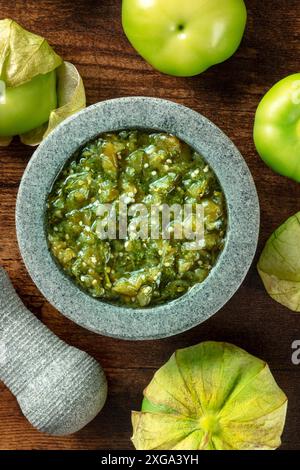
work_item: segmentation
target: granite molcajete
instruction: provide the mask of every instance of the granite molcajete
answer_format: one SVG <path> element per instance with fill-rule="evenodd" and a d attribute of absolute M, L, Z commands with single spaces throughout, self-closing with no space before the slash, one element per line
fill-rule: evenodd
<path fill-rule="evenodd" d="M 215 125 L 199 114 L 185 107 L 166 100 L 142 97 L 131 97 L 106 101 L 93 105 L 68 119 L 54 130 L 35 152 L 26 169 L 19 189 L 16 212 L 17 235 L 20 248 L 26 266 L 33 280 L 44 295 L 60 312 L 80 325 L 97 333 L 124 339 L 145 340 L 165 337 L 177 334 L 193 327 L 207 319 L 220 309 L 238 289 L 248 271 L 256 251 L 259 229 L 259 203 L 253 179 L 245 162 L 236 147 Z M 228 227 L 225 245 L 217 263 L 206 280 L 193 288 L 182 297 L 169 303 L 151 308 L 134 309 L 112 305 L 91 297 L 75 285 L 60 269 L 49 252 L 45 228 L 45 217 L 46 199 L 55 179 L 66 162 L 82 145 L 104 132 L 123 129 L 149 129 L 174 134 L 202 154 L 217 175 L 226 197 L 228 214 Z"/>

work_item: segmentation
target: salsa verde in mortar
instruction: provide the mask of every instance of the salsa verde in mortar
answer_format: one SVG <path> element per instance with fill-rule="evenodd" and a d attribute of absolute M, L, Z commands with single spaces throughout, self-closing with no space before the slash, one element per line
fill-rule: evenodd
<path fill-rule="evenodd" d="M 47 225 L 49 249 L 64 271 L 80 286 L 91 295 L 106 301 L 133 307 L 142 307 L 160 304 L 181 296 L 193 286 L 206 278 L 214 265 L 223 247 L 226 230 L 226 205 L 224 196 L 216 176 L 201 155 L 173 135 L 135 130 L 104 134 L 77 152 L 64 168 L 54 185 L 47 202 Z M 142 203 L 146 206 L 166 204 L 202 204 L 204 208 L 204 245 L 201 249 L 191 250 L 187 248 L 187 240 L 165 239 L 127 239 L 103 240 L 99 238 L 97 231 L 99 205 L 110 203 L 118 207 L 120 198 L 126 196 L 131 204 Z"/>

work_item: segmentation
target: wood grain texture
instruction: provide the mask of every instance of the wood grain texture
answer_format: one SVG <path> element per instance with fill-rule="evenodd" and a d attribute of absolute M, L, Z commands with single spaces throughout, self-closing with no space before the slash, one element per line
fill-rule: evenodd
<path fill-rule="evenodd" d="M 146 95 L 170 99 L 188 106 L 202 113 L 222 128 L 241 150 L 254 176 L 260 198 L 262 217 L 259 254 L 268 236 L 280 223 L 299 209 L 300 185 L 275 174 L 264 165 L 255 152 L 252 139 L 253 120 L 256 107 L 263 93 L 280 78 L 299 70 L 300 42 L 300 4 L 298 0 L 246 0 L 249 16 L 247 30 L 239 51 L 228 61 L 197 77 L 185 79 L 166 76 L 155 71 L 138 56 L 128 43 L 122 31 L 119 0 L 0 0 L 0 18 L 11 17 L 29 29 L 45 36 L 60 55 L 78 66 L 85 82 L 88 104 L 111 98 L 132 95 Z M 291 364 L 291 342 L 300 338 L 300 316 L 291 313 L 268 297 L 260 281 L 254 264 L 241 288 L 222 310 L 207 322 L 188 332 L 169 339 L 151 342 L 124 342 L 95 335 L 70 322 L 49 305 L 31 281 L 23 265 L 16 240 L 14 213 L 17 188 L 33 149 L 20 145 L 17 138 L 10 147 L 0 150 L 0 262 L 7 270 L 23 302 L 52 330 L 65 341 L 87 351 L 102 363 L 109 380 L 109 398 L 104 410 L 90 425 L 75 435 L 63 438 L 48 437 L 34 430 L 23 417 L 14 398 L 4 386 L 0 383 L 0 449 L 130 449 L 130 410 L 139 408 L 143 390 L 157 368 L 165 362 L 176 348 L 188 346 L 204 340 L 216 340 L 229 341 L 268 361 L 277 381 L 289 396 L 289 408 L 282 449 L 300 449 L 300 368 Z"/>

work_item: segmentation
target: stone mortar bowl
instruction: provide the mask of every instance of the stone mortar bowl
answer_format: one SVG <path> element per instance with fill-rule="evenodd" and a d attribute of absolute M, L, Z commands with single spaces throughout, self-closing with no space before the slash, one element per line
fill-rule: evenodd
<path fill-rule="evenodd" d="M 144 97 L 130 97 L 105 101 L 91 106 L 65 121 L 54 130 L 36 150 L 28 165 L 21 182 L 17 199 L 16 216 L 17 233 L 20 250 L 26 266 L 34 282 L 50 303 L 67 317 L 83 327 L 101 334 L 122 339 L 143 340 L 167 337 L 183 332 L 203 322 L 219 310 L 235 293 L 247 274 L 256 250 L 259 231 L 259 203 L 253 179 L 243 158 L 232 142 L 213 124 L 201 115 L 187 108 L 169 101 Z M 226 196 L 228 215 L 228 226 L 225 246 L 215 266 L 205 281 L 195 286 L 182 297 L 160 306 L 138 309 L 115 306 L 94 298 L 82 291 L 57 265 L 48 249 L 45 226 L 46 199 L 57 176 L 68 159 L 84 144 L 104 132 L 124 129 L 150 129 L 174 134 L 203 155 L 216 174 Z"/>

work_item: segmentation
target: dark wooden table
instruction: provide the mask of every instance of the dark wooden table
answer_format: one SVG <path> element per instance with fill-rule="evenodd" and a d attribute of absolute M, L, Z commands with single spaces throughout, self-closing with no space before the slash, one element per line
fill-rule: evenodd
<path fill-rule="evenodd" d="M 146 95 L 170 99 L 186 105 L 202 113 L 223 129 L 239 148 L 247 161 L 256 182 L 261 204 L 261 232 L 258 255 L 270 233 L 284 220 L 299 209 L 300 185 L 275 174 L 264 165 L 255 152 L 252 139 L 252 128 L 255 109 L 263 93 L 280 78 L 299 70 L 300 44 L 300 4 L 298 0 L 246 0 L 249 16 L 247 30 L 240 49 L 232 59 L 197 77 L 187 79 L 165 76 L 155 71 L 138 56 L 126 40 L 121 27 L 119 0 L 0 0 L 0 18 L 12 17 L 28 29 L 44 35 L 63 57 L 77 65 L 84 79 L 89 104 L 110 98 L 132 95 Z M 300 338 L 300 315 L 293 314 L 270 299 L 264 290 L 254 264 L 241 288 L 223 309 L 207 322 L 188 332 L 169 339 L 151 342 L 126 342 L 99 336 L 85 330 L 66 319 L 45 300 L 30 279 L 22 262 L 16 240 L 14 214 L 16 195 L 21 177 L 32 153 L 32 149 L 21 145 L 17 140 L 8 148 L 0 149 L 0 262 L 7 270 L 17 290 L 27 307 L 58 336 L 69 343 L 85 350 L 102 363 L 109 381 L 109 398 L 102 413 L 82 431 L 72 436 L 59 438 L 46 436 L 33 429 L 22 415 L 14 397 L 0 382 L 0 449 L 129 449 L 131 432 L 130 411 L 139 408 L 143 390 L 155 371 L 166 361 L 176 348 L 189 346 L 204 340 L 220 340 L 235 343 L 268 362 L 278 382 L 290 399 L 282 449 L 300 449 L 300 368 L 291 363 L 291 342 Z"/>

